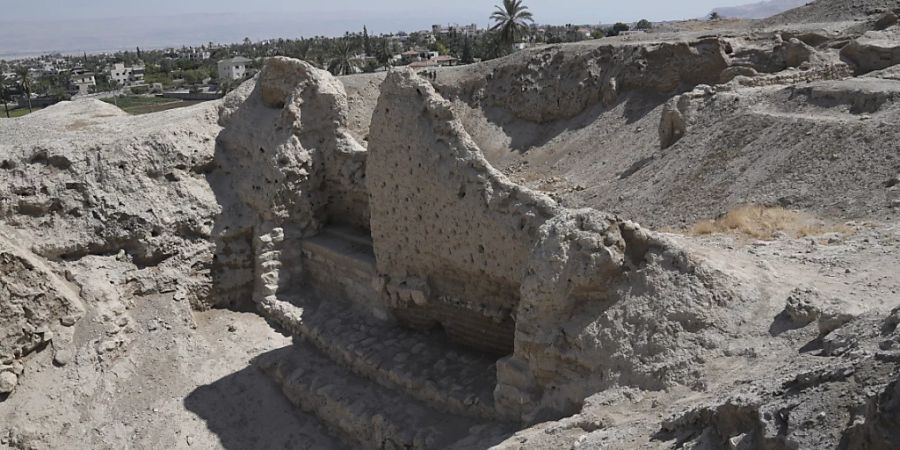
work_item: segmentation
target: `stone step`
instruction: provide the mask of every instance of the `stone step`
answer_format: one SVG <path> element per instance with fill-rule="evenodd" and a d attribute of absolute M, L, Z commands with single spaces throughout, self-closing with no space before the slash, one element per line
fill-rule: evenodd
<path fill-rule="evenodd" d="M 322 234 L 326 235 L 362 246 L 373 247 L 373 241 L 370 235 L 350 227 L 338 225 L 330 225 L 322 229 Z"/>
<path fill-rule="evenodd" d="M 262 314 L 278 323 L 295 335 L 304 339 L 338 364 L 387 388 L 400 391 L 438 410 L 462 416 L 490 420 L 503 420 L 494 407 L 493 392 L 496 385 L 496 359 L 449 343 L 441 333 L 426 334 L 410 330 L 376 319 L 341 302 L 317 301 L 311 298 L 294 298 L 291 302 L 271 297 L 259 304 Z"/>
<path fill-rule="evenodd" d="M 309 255 L 304 253 L 304 257 L 309 257 L 332 261 L 344 267 L 356 270 L 363 274 L 374 276 L 375 272 L 375 257 L 371 245 L 341 238 L 327 233 L 323 233 L 316 236 L 302 240 L 301 245 Z"/>
<path fill-rule="evenodd" d="M 486 448 L 500 442 L 515 430 L 509 424 L 484 423 L 480 420 L 451 415 L 433 410 L 422 403 L 403 394 L 373 383 L 348 371 L 333 362 L 305 343 L 299 342 L 291 346 L 258 357 L 254 362 L 257 367 L 274 379 L 291 402 L 306 412 L 314 414 L 332 431 L 355 448 L 386 449 L 407 449 Z"/>
<path fill-rule="evenodd" d="M 301 241 L 301 265 L 306 284 L 322 297 L 344 299 L 352 302 L 379 317 L 386 318 L 387 312 L 373 286 L 376 277 L 375 258 L 370 239 L 366 242 L 366 236 L 360 235 L 349 229 L 328 227 L 318 235 Z"/>

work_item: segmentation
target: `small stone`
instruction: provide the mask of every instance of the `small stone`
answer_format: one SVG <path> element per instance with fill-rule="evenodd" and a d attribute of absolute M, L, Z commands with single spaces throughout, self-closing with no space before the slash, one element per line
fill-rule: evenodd
<path fill-rule="evenodd" d="M 796 289 L 788 296 L 784 313 L 793 323 L 801 326 L 805 326 L 817 320 L 821 315 L 820 309 L 815 305 L 813 300 L 816 298 L 816 292 L 811 290 Z"/>
<path fill-rule="evenodd" d="M 818 320 L 818 325 L 821 337 L 827 335 L 846 324 L 855 318 L 855 316 L 849 313 L 837 311 L 827 311 L 822 313 Z"/>
<path fill-rule="evenodd" d="M 232 333 L 237 331 L 237 327 L 233 324 L 229 324 L 227 327 L 227 331 Z"/>
<path fill-rule="evenodd" d="M 118 343 L 113 340 L 109 340 L 111 341 L 106 341 L 100 344 L 98 353 L 102 354 L 104 353 L 108 353 L 114 350 L 118 347 Z"/>
<path fill-rule="evenodd" d="M 900 186 L 900 174 L 894 176 L 885 183 L 885 187 L 890 188 L 897 186 Z"/>
<path fill-rule="evenodd" d="M 0 374 L 0 394 L 11 393 L 15 388 L 18 382 L 18 376 L 10 371 L 5 371 Z"/>
<path fill-rule="evenodd" d="M 61 367 L 67 365 L 72 360 L 73 356 L 71 351 L 67 350 L 57 350 L 54 355 L 53 362 L 56 365 Z"/>
<path fill-rule="evenodd" d="M 65 316 L 61 318 L 60 319 L 60 323 L 62 326 L 69 327 L 74 326 L 78 320 L 78 317 L 73 315 L 68 315 L 70 316 Z"/>
<path fill-rule="evenodd" d="M 147 324 L 147 330 L 151 332 L 157 330 L 159 326 L 159 322 L 155 319 L 151 319 Z"/>
<path fill-rule="evenodd" d="M 188 446 L 192 446 L 194 441 L 193 437 L 191 436 L 187 436 L 186 438 L 186 442 Z"/>

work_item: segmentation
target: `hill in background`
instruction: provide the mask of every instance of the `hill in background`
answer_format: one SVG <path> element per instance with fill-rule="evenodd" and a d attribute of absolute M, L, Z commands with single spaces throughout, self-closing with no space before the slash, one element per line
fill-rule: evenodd
<path fill-rule="evenodd" d="M 712 10 L 721 16 L 728 18 L 753 19 L 762 19 L 805 5 L 809 0 L 768 0 L 759 2 L 731 7 L 722 7 Z"/>

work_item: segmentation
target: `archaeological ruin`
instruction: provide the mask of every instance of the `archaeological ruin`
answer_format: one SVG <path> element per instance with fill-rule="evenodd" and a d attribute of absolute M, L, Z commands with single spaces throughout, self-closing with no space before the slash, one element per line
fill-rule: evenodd
<path fill-rule="evenodd" d="M 897 372 L 900 356 L 897 210 L 900 205 L 900 24 L 885 25 L 886 9 L 844 26 L 804 25 L 790 14 L 755 29 L 663 32 L 528 49 L 500 59 L 440 70 L 427 78 L 408 68 L 338 77 L 308 62 L 280 56 L 268 57 L 260 73 L 218 101 L 139 117 L 97 100 L 70 101 L 0 125 L 0 448 L 57 448 L 81 438 L 86 448 L 272 448 L 474 449 L 571 448 L 885 449 L 900 446 Z M 809 17 L 826 13 L 805 5 Z"/>

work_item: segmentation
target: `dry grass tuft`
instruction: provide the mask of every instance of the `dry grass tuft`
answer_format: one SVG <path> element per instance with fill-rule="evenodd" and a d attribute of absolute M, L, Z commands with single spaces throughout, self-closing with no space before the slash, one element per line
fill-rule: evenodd
<path fill-rule="evenodd" d="M 686 230 L 689 235 L 703 235 L 727 233 L 742 234 L 758 239 L 773 239 L 777 233 L 783 233 L 796 238 L 819 235 L 832 232 L 848 234 L 852 231 L 844 225 L 829 224 L 808 213 L 789 210 L 779 207 L 766 207 L 751 205 L 737 208 L 714 220 L 705 220 L 690 227 Z"/>

